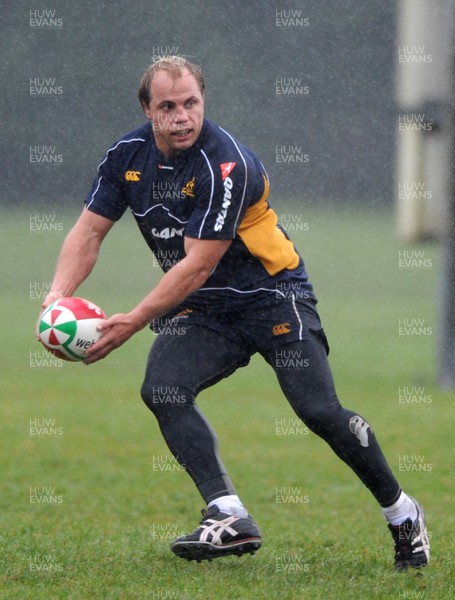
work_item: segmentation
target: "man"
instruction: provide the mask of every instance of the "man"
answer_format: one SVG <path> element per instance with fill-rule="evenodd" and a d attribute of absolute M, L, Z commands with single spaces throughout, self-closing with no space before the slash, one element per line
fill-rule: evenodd
<path fill-rule="evenodd" d="M 395 542 L 395 569 L 424 566 L 430 561 L 424 514 L 418 503 L 403 492 L 387 464 L 369 424 L 358 414 L 343 408 L 338 401 L 327 360 L 328 346 L 315 306 L 316 299 L 299 253 L 277 222 L 277 217 L 267 202 L 269 184 L 265 169 L 254 153 L 217 125 L 204 118 L 204 80 L 199 67 L 178 56 L 162 57 L 145 71 L 139 91 L 139 99 L 149 123 L 126 135 L 107 151 L 81 216 L 63 243 L 51 289 L 42 308 L 59 297 L 72 295 L 90 273 L 96 261 L 101 243 L 115 222 L 130 208 L 146 241 L 165 272 L 156 287 L 127 314 L 117 314 L 101 323 L 102 337 L 88 352 L 87 365 L 103 358 L 151 322 L 159 334 L 151 350 L 141 392 L 144 401 L 157 418 L 162 434 L 176 460 L 187 469 L 208 507 L 198 528 L 191 534 L 177 538 L 170 547 L 178 556 L 199 561 L 234 554 L 254 553 L 261 545 L 260 531 L 241 502 L 218 456 L 215 434 L 195 404 L 197 394 L 248 363 L 252 355 L 258 351 L 271 366 L 290 405 L 309 428 L 323 438 L 368 488 L 381 506 Z M 284 368 L 279 358 L 284 348 L 301 359 L 295 368 Z M 169 335 L 169 329 L 178 331 L 184 324 L 184 335 Z M 173 389 L 174 401 L 169 401 L 168 390 Z"/>

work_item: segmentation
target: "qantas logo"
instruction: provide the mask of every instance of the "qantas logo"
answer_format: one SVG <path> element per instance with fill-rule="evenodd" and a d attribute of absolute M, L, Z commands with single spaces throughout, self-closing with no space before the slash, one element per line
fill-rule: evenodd
<path fill-rule="evenodd" d="M 228 209 L 231 204 L 231 200 L 232 196 L 231 191 L 233 186 L 233 182 L 229 175 L 236 165 L 236 162 L 228 162 L 226 163 L 221 163 L 220 166 L 222 178 L 223 182 L 224 192 L 222 203 L 222 208 L 218 214 L 214 228 L 214 230 L 218 232 L 221 231 L 224 225 L 227 214 Z"/>
<path fill-rule="evenodd" d="M 227 163 L 221 163 L 220 165 L 222 176 L 222 180 L 224 181 L 228 176 L 236 165 L 236 163 L 234 162 L 231 162 Z"/>
<path fill-rule="evenodd" d="M 159 231 L 155 228 L 152 229 L 152 235 L 159 238 L 163 239 L 167 239 L 172 238 L 176 236 L 183 237 L 184 231 L 184 227 L 183 227 L 179 229 L 173 228 L 169 228 L 169 227 Z"/>
<path fill-rule="evenodd" d="M 222 208 L 218 214 L 214 228 L 214 230 L 218 232 L 221 231 L 224 225 L 227 214 L 228 209 L 231 204 L 231 199 L 232 197 L 231 190 L 233 186 L 233 182 L 230 177 L 226 177 L 223 182 L 224 188 L 224 194 L 222 204 Z"/>

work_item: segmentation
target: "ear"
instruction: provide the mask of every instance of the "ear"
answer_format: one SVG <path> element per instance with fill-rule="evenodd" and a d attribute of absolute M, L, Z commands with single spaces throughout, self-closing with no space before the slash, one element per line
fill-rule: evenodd
<path fill-rule="evenodd" d="M 152 113 L 149 106 L 148 106 L 144 104 L 142 105 L 143 109 L 143 110 L 146 116 L 149 120 L 152 120 Z"/>

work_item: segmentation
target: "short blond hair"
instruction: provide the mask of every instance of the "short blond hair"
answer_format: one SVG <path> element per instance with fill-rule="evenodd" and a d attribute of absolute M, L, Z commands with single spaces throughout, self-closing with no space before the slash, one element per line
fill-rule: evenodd
<path fill-rule="evenodd" d="M 161 57 L 147 68 L 141 80 L 138 95 L 139 100 L 143 108 L 148 107 L 151 100 L 150 86 L 153 78 L 157 72 L 162 70 L 167 72 L 173 80 L 183 76 L 183 70 L 187 70 L 192 75 L 193 75 L 198 83 L 202 96 L 205 90 L 205 83 L 201 68 L 199 66 L 192 63 L 183 57 L 175 55 L 170 55 Z"/>

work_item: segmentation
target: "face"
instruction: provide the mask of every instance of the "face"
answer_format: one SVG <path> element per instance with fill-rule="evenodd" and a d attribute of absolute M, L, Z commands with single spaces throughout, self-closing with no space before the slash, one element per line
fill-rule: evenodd
<path fill-rule="evenodd" d="M 202 128 L 204 115 L 204 98 L 199 88 L 197 80 L 187 70 L 183 70 L 182 76 L 173 80 L 165 70 L 156 72 L 151 83 L 151 100 L 149 106 L 144 109 L 145 114 L 151 122 L 158 149 L 168 158 L 172 157 L 181 151 L 189 148 L 195 143 L 199 136 Z"/>

